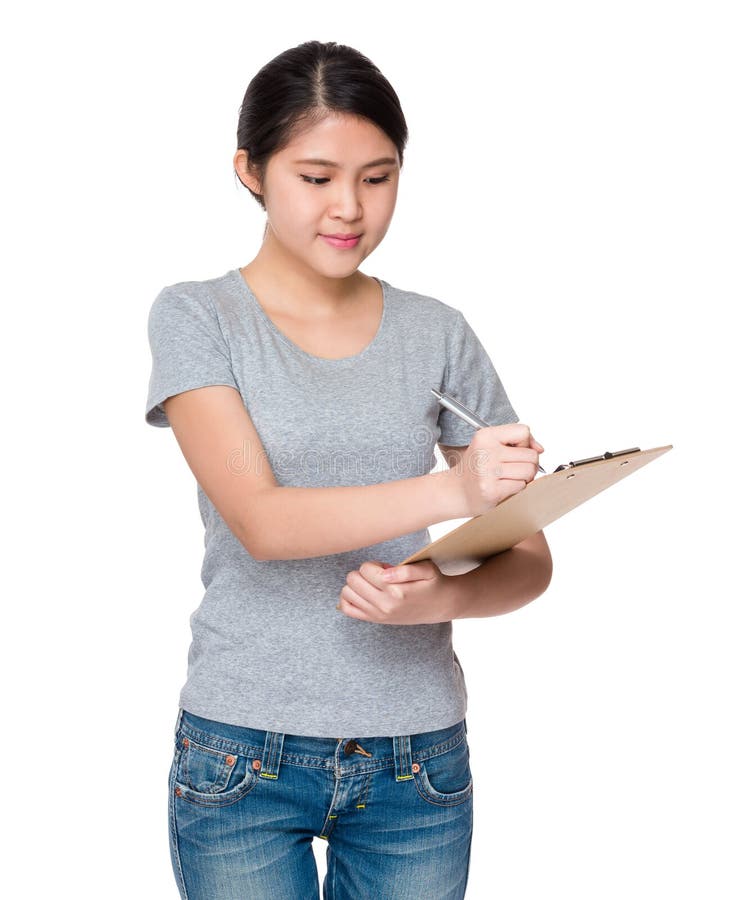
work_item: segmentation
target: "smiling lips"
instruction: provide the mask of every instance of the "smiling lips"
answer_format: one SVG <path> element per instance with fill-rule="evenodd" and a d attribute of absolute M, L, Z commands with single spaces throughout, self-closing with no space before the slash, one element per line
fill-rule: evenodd
<path fill-rule="evenodd" d="M 332 246 L 342 249 L 349 249 L 355 247 L 359 241 L 361 235 L 353 234 L 339 234 L 325 235 L 323 234 L 320 236 Z"/>

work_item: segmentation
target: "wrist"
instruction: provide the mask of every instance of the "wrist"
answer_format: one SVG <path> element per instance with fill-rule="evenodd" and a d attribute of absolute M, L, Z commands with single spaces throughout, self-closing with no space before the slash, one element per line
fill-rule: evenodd
<path fill-rule="evenodd" d="M 464 606 L 464 584 L 462 575 L 443 575 L 443 589 L 442 593 L 444 610 L 442 621 L 451 621 L 462 617 Z"/>
<path fill-rule="evenodd" d="M 433 522 L 438 522 L 461 518 L 468 514 L 464 512 L 458 484 L 454 481 L 455 469 L 451 469 L 430 473 L 427 477 L 433 479 L 437 518 Z"/>

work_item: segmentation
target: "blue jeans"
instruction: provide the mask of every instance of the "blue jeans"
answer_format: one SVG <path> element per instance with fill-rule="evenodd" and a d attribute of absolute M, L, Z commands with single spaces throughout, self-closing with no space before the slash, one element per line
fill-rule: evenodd
<path fill-rule="evenodd" d="M 311 841 L 315 836 L 327 841 L 327 870 L 323 887 L 326 900 L 463 900 L 469 871 L 473 816 L 473 789 L 465 720 L 441 730 L 401 736 L 321 738 L 266 731 L 220 723 L 179 710 L 175 731 L 175 750 L 169 776 L 169 836 L 172 862 L 180 896 L 189 900 L 319 900 L 319 880 Z"/>

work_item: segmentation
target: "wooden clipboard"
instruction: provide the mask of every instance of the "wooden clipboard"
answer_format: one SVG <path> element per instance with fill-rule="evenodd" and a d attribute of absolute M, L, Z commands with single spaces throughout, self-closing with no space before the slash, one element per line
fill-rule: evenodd
<path fill-rule="evenodd" d="M 445 575 L 462 574 L 475 568 L 486 558 L 510 548 L 607 488 L 616 483 L 671 449 L 673 444 L 646 450 L 623 451 L 610 457 L 570 464 L 530 482 L 525 489 L 503 501 L 483 515 L 474 517 L 426 546 L 400 563 L 405 564 L 431 559 Z"/>

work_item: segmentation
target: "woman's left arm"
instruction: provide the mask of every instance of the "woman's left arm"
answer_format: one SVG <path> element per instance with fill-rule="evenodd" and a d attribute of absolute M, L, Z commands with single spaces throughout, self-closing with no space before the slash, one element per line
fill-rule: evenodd
<path fill-rule="evenodd" d="M 488 558 L 477 567 L 462 575 L 446 576 L 431 560 L 392 567 L 378 561 L 367 561 L 356 571 L 350 572 L 340 593 L 338 610 L 353 618 L 386 624 L 430 624 L 461 618 L 487 617 L 504 614 L 522 607 L 546 591 L 552 576 L 552 557 L 543 532 L 539 531 L 510 549 Z M 465 448 L 439 445 L 450 467 L 458 465 Z"/>
<path fill-rule="evenodd" d="M 545 592 L 551 580 L 552 570 L 552 557 L 543 532 L 539 531 L 508 550 L 489 558 L 476 568 L 462 575 L 451 576 L 451 619 L 500 615 L 520 608 Z"/>
<path fill-rule="evenodd" d="M 340 593 L 338 609 L 352 618 L 384 624 L 430 624 L 465 618 L 500 615 L 520 608 L 543 593 L 550 583 L 552 568 L 551 553 L 541 531 L 507 550 L 487 559 L 476 568 L 464 574 L 450 576 L 443 574 L 431 560 L 394 566 L 374 560 L 363 563 L 359 570 L 350 572 Z"/>

